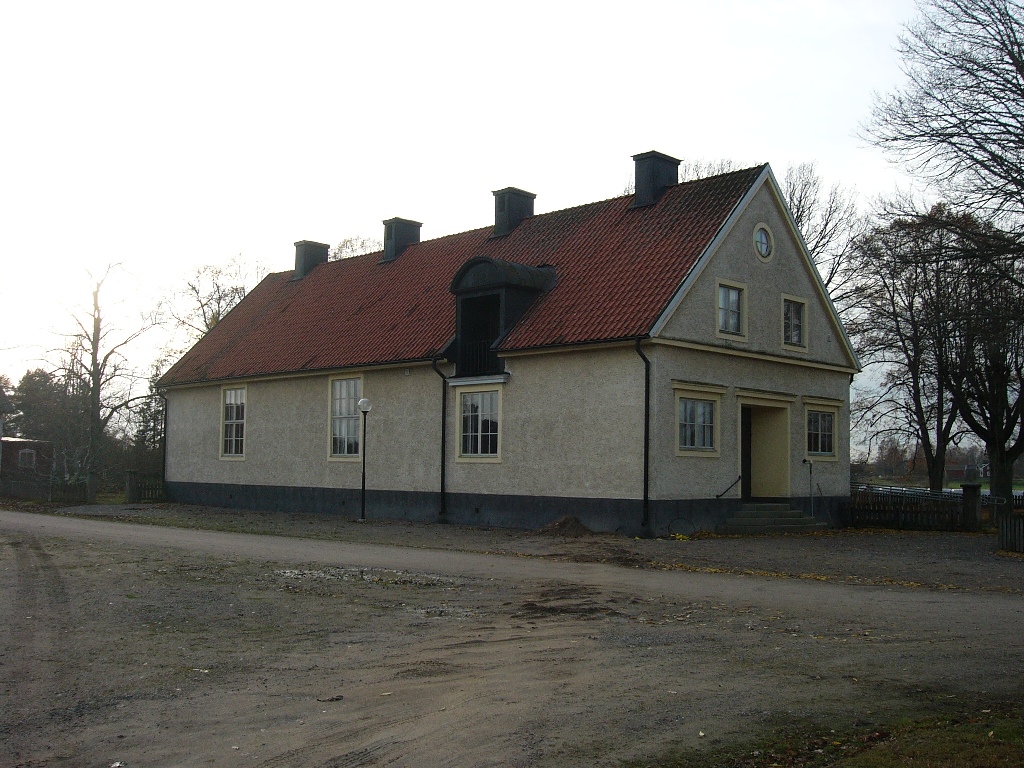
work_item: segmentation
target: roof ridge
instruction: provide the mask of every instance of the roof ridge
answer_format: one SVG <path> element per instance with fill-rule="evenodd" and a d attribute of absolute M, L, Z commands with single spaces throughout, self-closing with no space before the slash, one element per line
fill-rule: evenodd
<path fill-rule="evenodd" d="M 524 221 L 541 217 L 600 205 L 626 198 L 633 198 L 634 192 L 584 203 L 535 214 Z M 755 171 L 761 173 L 768 163 L 760 164 L 709 176 L 678 182 L 674 186 L 680 186 L 711 181 L 733 175 Z M 494 224 L 428 239 L 420 242 L 432 242 L 448 237 L 455 237 L 493 228 Z"/>
<path fill-rule="evenodd" d="M 526 220 L 595 206 L 626 198 L 633 198 L 634 192 L 597 200 L 534 214 Z M 674 186 L 681 186 L 707 182 L 733 175 L 755 171 L 761 172 L 769 163 L 763 163 L 756 165 L 704 177 L 677 182 Z M 457 232 L 449 233 L 423 240 L 412 245 L 434 242 L 444 239 L 468 235 L 485 230 L 492 229 L 494 225 L 490 224 Z M 327 263 L 343 261 L 383 253 L 383 249 L 332 260 Z M 291 270 L 281 270 L 286 273 Z"/>
<path fill-rule="evenodd" d="M 706 176 L 687 180 L 679 183 L 682 184 L 690 184 L 700 182 L 705 182 L 729 176 L 756 171 L 759 173 L 770 163 L 761 163 L 756 165 L 715 174 L 711 176 Z"/>

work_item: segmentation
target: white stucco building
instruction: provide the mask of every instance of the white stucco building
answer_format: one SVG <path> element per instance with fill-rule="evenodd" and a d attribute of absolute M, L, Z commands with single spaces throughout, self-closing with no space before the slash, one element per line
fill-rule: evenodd
<path fill-rule="evenodd" d="M 269 275 L 160 380 L 168 401 L 166 479 L 173 499 L 215 505 L 315 511 L 358 517 L 365 458 L 367 516 L 534 528 L 570 513 L 594 529 L 654 534 L 715 528 L 749 500 L 777 500 L 808 511 L 813 492 L 816 513 L 823 521 L 849 493 L 849 383 L 859 364 L 767 165 L 682 184 L 676 183 L 678 160 L 653 152 L 637 155 L 635 194 L 534 216 L 534 195 L 512 188 L 495 192 L 495 222 L 484 228 L 421 242 L 417 221 L 388 219 L 383 252 L 328 263 L 326 244 L 298 242 L 295 270 Z M 359 399 L 371 401 L 364 443 Z"/>

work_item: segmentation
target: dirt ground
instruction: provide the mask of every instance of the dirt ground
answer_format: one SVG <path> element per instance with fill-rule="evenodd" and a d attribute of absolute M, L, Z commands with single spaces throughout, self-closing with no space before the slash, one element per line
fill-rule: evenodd
<path fill-rule="evenodd" d="M 585 533 L 571 526 L 537 533 L 290 516 L 159 504 L 0 512 L 0 766 L 321 766 L 611 766 L 676 750 L 716 750 L 795 725 L 839 733 L 949 706 L 979 707 L 1022 698 L 1024 685 L 1024 559 L 997 553 L 993 535 L 844 532 L 796 537 L 726 537 L 645 541 Z"/>

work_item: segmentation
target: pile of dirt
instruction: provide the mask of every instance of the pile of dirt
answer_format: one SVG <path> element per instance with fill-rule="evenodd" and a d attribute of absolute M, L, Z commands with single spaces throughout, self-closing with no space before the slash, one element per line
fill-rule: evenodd
<path fill-rule="evenodd" d="M 537 530 L 538 534 L 544 535 L 557 536 L 567 538 L 579 538 L 592 535 L 595 533 L 585 526 L 579 519 L 574 516 L 565 516 Z"/>

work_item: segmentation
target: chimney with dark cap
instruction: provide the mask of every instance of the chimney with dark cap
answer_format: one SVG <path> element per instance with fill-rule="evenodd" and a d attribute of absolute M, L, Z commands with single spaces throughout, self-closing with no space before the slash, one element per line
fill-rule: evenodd
<path fill-rule="evenodd" d="M 299 280 L 304 277 L 318 265 L 328 263 L 329 246 L 325 244 L 304 240 L 295 243 L 296 252 L 295 257 L 295 268 L 292 280 Z"/>
<path fill-rule="evenodd" d="M 537 195 L 515 188 L 511 187 L 492 192 L 495 198 L 495 223 L 491 237 L 496 238 L 509 234 L 525 219 L 534 216 L 534 201 Z"/>
<path fill-rule="evenodd" d="M 384 221 L 385 229 L 383 257 L 381 263 L 396 260 L 409 245 L 419 244 L 420 240 L 420 233 L 421 223 L 400 218 L 395 218 Z"/>
<path fill-rule="evenodd" d="M 656 203 L 666 188 L 678 184 L 678 168 L 680 161 L 667 155 L 655 151 L 651 151 L 633 156 L 635 167 L 635 190 L 632 208 L 644 207 Z"/>

